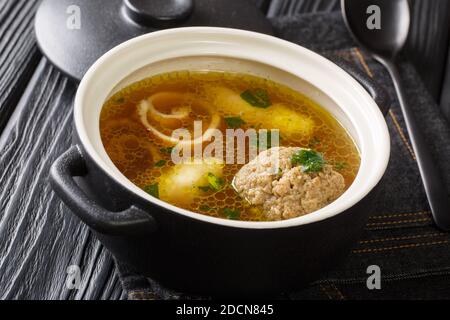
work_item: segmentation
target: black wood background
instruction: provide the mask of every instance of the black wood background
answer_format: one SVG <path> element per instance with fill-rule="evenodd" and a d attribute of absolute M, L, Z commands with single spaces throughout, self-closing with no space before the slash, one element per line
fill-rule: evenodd
<path fill-rule="evenodd" d="M 38 4 L 38 0 L 0 0 L 0 299 L 125 299 L 125 294 L 122 289 L 110 255 L 92 235 L 88 229 L 77 221 L 72 216 L 51 191 L 47 179 L 49 167 L 71 142 L 72 102 L 77 86 L 63 76 L 42 57 L 36 46 L 33 33 L 33 16 Z M 417 65 L 429 89 L 437 99 L 441 93 L 443 74 L 448 45 L 448 22 L 449 0 L 415 0 L 414 25 L 408 52 Z M 306 12 L 335 10 L 339 8 L 339 0 L 252 0 L 260 3 L 270 16 L 291 15 Z M 82 269 L 82 285 L 79 291 L 68 291 L 65 286 L 66 270 L 69 265 L 79 265 Z"/>

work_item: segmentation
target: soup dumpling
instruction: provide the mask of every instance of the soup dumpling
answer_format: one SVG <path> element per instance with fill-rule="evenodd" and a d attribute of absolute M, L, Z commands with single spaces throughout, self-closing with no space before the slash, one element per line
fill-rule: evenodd
<path fill-rule="evenodd" d="M 220 109 L 230 114 L 239 115 L 247 123 L 259 126 L 264 129 L 277 129 L 282 131 L 282 135 L 288 138 L 300 136 L 304 138 L 308 138 L 313 134 L 314 128 L 314 121 L 310 118 L 303 115 L 289 108 L 282 103 L 276 103 L 265 109 L 254 107 L 241 98 L 240 94 L 228 88 L 216 86 L 208 88 L 207 91 L 212 95 L 215 106 Z"/>
<path fill-rule="evenodd" d="M 252 205 L 262 207 L 267 220 L 283 220 L 298 217 L 318 210 L 333 202 L 342 195 L 345 190 L 345 178 L 323 159 L 322 155 L 313 150 L 308 149 L 279 147 L 270 149 L 263 152 L 256 158 L 243 167 L 236 175 L 233 184 L 237 192 Z"/>
<path fill-rule="evenodd" d="M 223 174 L 224 163 L 216 158 L 206 158 L 208 159 L 198 160 L 178 164 L 173 167 L 160 178 L 159 187 L 160 198 L 165 201 L 179 203 L 188 204 L 192 202 L 194 198 L 203 196 L 205 193 L 204 188 L 210 186 L 212 178 L 221 181 Z"/>

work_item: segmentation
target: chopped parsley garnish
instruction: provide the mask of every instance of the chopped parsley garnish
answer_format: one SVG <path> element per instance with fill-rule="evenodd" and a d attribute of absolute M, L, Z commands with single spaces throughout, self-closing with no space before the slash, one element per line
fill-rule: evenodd
<path fill-rule="evenodd" d="M 337 162 L 334 164 L 334 168 L 339 171 L 342 170 L 343 170 L 349 165 L 345 162 Z"/>
<path fill-rule="evenodd" d="M 223 179 L 218 177 L 211 173 L 208 173 L 207 179 L 209 184 L 209 186 L 212 190 L 217 191 L 223 190 L 225 183 Z"/>
<path fill-rule="evenodd" d="M 213 210 L 211 207 L 204 205 L 205 206 L 200 206 L 200 207 L 199 209 L 204 212 L 209 212 Z"/>
<path fill-rule="evenodd" d="M 224 216 L 228 219 L 233 220 L 238 220 L 240 217 L 240 211 L 236 209 L 225 208 L 223 211 Z"/>
<path fill-rule="evenodd" d="M 114 103 L 119 104 L 123 104 L 125 102 L 125 98 L 121 97 L 117 98 L 114 100 Z"/>
<path fill-rule="evenodd" d="M 159 199 L 159 184 L 156 183 L 156 184 L 149 185 L 145 187 L 144 188 L 143 190 L 152 196 Z"/>
<path fill-rule="evenodd" d="M 324 166 L 326 163 L 322 155 L 314 150 L 306 149 L 302 149 L 294 154 L 291 159 L 292 165 L 297 166 L 301 166 L 303 172 L 314 173 L 322 171 Z"/>
<path fill-rule="evenodd" d="M 212 191 L 212 188 L 209 186 L 200 186 L 197 188 L 204 192 L 208 192 Z"/>
<path fill-rule="evenodd" d="M 320 144 L 321 144 L 321 140 L 316 137 L 314 137 L 314 138 L 310 140 L 309 145 L 312 148 Z"/>
<path fill-rule="evenodd" d="M 280 178 L 281 178 L 283 174 L 283 170 L 280 168 L 278 168 L 278 172 L 276 174 L 277 177 Z"/>
<path fill-rule="evenodd" d="M 162 148 L 161 147 L 160 152 L 166 154 L 170 154 L 168 155 L 172 154 L 172 152 L 174 148 L 172 147 L 168 147 L 166 148 Z"/>
<path fill-rule="evenodd" d="M 227 117 L 226 116 L 225 121 L 228 127 L 233 129 L 240 128 L 241 126 L 246 124 L 244 120 L 243 120 L 239 117 Z"/>
<path fill-rule="evenodd" d="M 258 108 L 265 108 L 263 109 L 270 107 L 272 104 L 271 100 L 267 91 L 263 89 L 257 89 L 253 90 L 247 90 L 245 91 L 241 94 L 241 98 L 251 105 Z"/>
<path fill-rule="evenodd" d="M 156 167 L 160 168 L 165 166 L 167 163 L 167 161 L 163 160 L 158 161 L 155 165 L 155 167 Z"/>

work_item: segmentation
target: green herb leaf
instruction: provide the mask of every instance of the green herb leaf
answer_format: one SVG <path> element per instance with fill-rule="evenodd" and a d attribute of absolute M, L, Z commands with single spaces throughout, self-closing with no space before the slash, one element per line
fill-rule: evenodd
<path fill-rule="evenodd" d="M 321 144 L 321 140 L 316 137 L 314 137 L 314 138 L 310 140 L 309 145 L 312 148 L 320 144 Z"/>
<path fill-rule="evenodd" d="M 337 162 L 334 164 L 334 168 L 339 171 L 342 170 L 343 170 L 349 165 L 345 162 Z"/>
<path fill-rule="evenodd" d="M 224 216 L 228 219 L 233 220 L 238 220 L 240 218 L 240 214 L 241 214 L 239 210 L 235 209 L 225 208 L 223 211 Z"/>
<path fill-rule="evenodd" d="M 205 192 L 209 192 L 213 190 L 212 189 L 210 186 L 200 186 L 198 187 L 201 191 Z"/>
<path fill-rule="evenodd" d="M 205 206 L 201 206 L 199 209 L 204 212 L 209 212 L 213 210 L 211 207 L 204 205 Z"/>
<path fill-rule="evenodd" d="M 271 106 L 272 104 L 271 100 L 267 91 L 263 89 L 256 89 L 254 90 L 248 90 L 244 91 L 241 95 L 241 98 L 251 105 L 258 108 L 267 108 Z"/>
<path fill-rule="evenodd" d="M 167 163 L 167 161 L 163 160 L 158 161 L 155 165 L 155 167 L 156 167 L 160 168 L 165 166 Z"/>
<path fill-rule="evenodd" d="M 301 165 L 303 172 L 318 172 L 322 171 L 324 166 L 326 163 L 322 155 L 314 150 L 306 149 L 302 149 L 293 155 L 291 160 L 293 166 Z"/>
<path fill-rule="evenodd" d="M 149 185 L 145 187 L 144 186 L 144 191 L 151 195 L 152 196 L 159 199 L 159 184 L 156 183 L 156 184 Z"/>
<path fill-rule="evenodd" d="M 280 178 L 281 178 L 283 174 L 283 170 L 280 168 L 278 168 L 278 172 L 276 174 L 277 177 Z"/>
<path fill-rule="evenodd" d="M 114 100 L 115 105 L 116 104 L 123 104 L 125 102 L 125 98 L 121 97 L 117 98 Z"/>
<path fill-rule="evenodd" d="M 166 148 L 162 148 L 161 147 L 160 152 L 166 154 L 170 154 L 168 155 L 172 154 L 172 152 L 174 148 L 172 147 L 168 147 Z"/>
<path fill-rule="evenodd" d="M 234 129 L 242 127 L 240 126 L 247 124 L 239 117 L 226 117 L 225 119 L 226 123 L 229 128 L 233 128 Z"/>
<path fill-rule="evenodd" d="M 210 186 L 214 191 L 219 191 L 223 189 L 225 184 L 224 180 L 223 179 L 218 177 L 211 173 L 208 173 L 207 179 Z"/>

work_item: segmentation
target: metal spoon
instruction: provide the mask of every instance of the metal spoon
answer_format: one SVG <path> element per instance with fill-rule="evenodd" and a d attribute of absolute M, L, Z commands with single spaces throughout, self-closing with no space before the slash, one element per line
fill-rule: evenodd
<path fill-rule="evenodd" d="M 404 46 L 409 33 L 411 15 L 408 0 L 341 0 L 344 18 L 348 28 L 357 42 L 369 52 L 373 57 L 387 68 L 393 80 L 407 128 L 416 157 L 427 196 L 435 223 L 440 229 L 450 231 L 450 204 L 448 192 L 436 163 L 433 159 L 428 146 L 421 132 L 414 115 L 406 100 L 406 96 L 402 87 L 400 76 L 395 62 L 398 54 Z"/>

